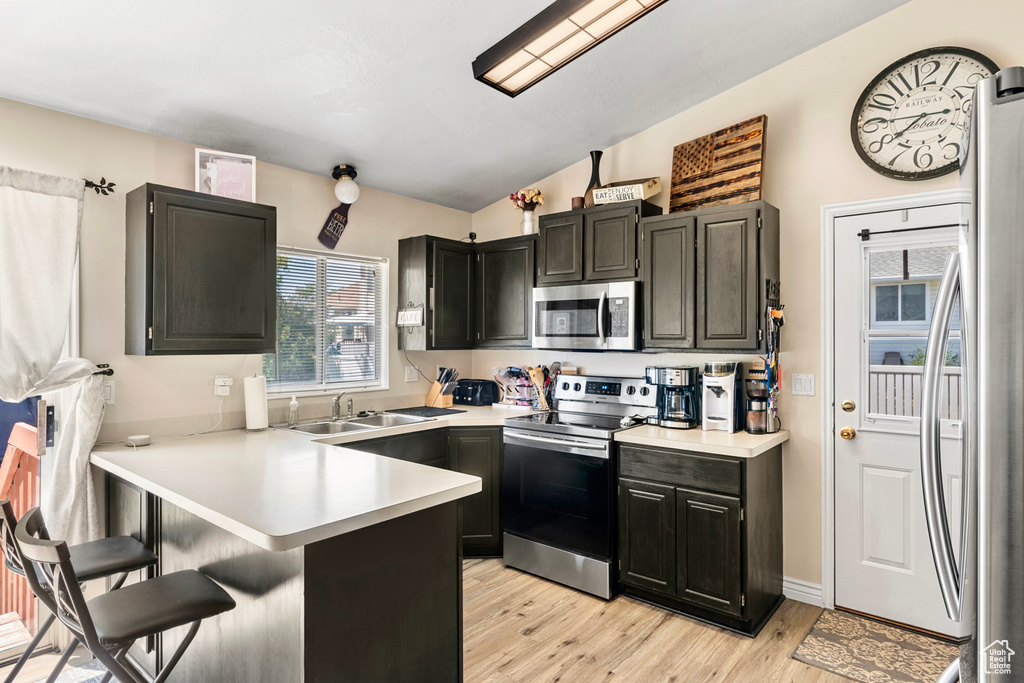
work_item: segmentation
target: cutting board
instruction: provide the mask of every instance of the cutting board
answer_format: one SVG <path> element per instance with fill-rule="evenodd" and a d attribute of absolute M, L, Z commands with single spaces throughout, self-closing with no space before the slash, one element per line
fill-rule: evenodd
<path fill-rule="evenodd" d="M 754 201 L 762 198 L 763 180 L 763 168 L 767 115 L 762 115 L 674 147 L 670 205 L 670 212 L 681 211 Z"/>

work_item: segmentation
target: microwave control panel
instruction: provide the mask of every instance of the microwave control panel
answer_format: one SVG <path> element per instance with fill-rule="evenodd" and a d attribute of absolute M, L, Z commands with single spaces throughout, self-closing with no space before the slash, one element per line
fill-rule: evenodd
<path fill-rule="evenodd" d="M 630 336 L 630 299 L 623 297 L 609 299 L 607 305 L 610 318 L 610 327 L 608 336 L 624 338 Z"/>

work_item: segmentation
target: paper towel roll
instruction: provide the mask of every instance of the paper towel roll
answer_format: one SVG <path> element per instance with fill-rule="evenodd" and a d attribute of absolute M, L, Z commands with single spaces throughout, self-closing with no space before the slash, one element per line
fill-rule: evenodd
<path fill-rule="evenodd" d="M 266 378 L 262 376 L 244 378 L 244 389 L 246 420 L 246 430 L 253 430 L 264 429 L 268 427 L 268 411 L 266 387 Z"/>

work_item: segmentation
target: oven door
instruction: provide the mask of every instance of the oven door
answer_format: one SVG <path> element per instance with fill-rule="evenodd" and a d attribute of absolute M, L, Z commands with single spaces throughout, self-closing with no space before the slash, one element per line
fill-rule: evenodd
<path fill-rule="evenodd" d="M 614 282 L 601 284 L 535 288 L 533 292 L 533 337 L 535 348 L 611 350 L 634 350 L 637 343 L 637 290 L 635 282 Z"/>
<path fill-rule="evenodd" d="M 610 440 L 550 435 L 540 432 L 504 428 L 503 519 L 505 532 L 577 554 L 609 562 L 614 548 L 614 512 L 613 469 Z"/>

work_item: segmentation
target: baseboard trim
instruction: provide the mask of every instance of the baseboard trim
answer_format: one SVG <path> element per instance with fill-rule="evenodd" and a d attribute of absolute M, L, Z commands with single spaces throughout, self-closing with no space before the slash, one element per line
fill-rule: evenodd
<path fill-rule="evenodd" d="M 783 577 L 783 592 L 786 597 L 790 599 L 814 605 L 820 607 L 824 606 L 822 594 L 822 586 L 819 584 L 812 583 L 789 577 Z"/>

